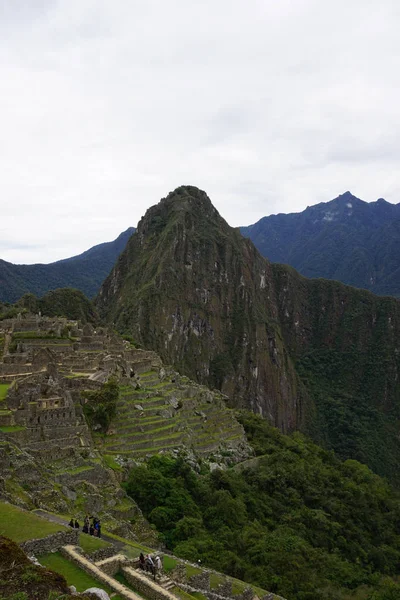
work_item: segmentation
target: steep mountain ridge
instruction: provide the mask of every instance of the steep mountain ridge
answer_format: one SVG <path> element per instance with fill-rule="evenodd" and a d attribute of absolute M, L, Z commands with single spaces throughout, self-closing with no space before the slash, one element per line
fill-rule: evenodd
<path fill-rule="evenodd" d="M 289 267 L 272 264 L 260 255 L 250 240 L 245 239 L 222 219 L 204 192 L 192 187 L 180 187 L 148 211 L 103 286 L 97 299 L 97 306 L 103 316 L 122 332 L 129 333 L 141 344 L 158 352 L 167 363 L 200 382 L 220 389 L 231 398 L 231 405 L 249 408 L 265 417 L 283 431 L 301 429 L 338 452 L 340 456 L 356 458 L 368 464 L 378 472 L 394 479 L 398 478 L 396 463 L 400 457 L 400 444 L 397 434 L 399 424 L 400 394 L 398 379 L 400 364 L 397 342 L 400 332 L 400 303 L 392 298 L 383 298 L 328 280 L 307 280 Z"/>
<path fill-rule="evenodd" d="M 162 355 L 164 362 L 174 364 L 175 368 L 202 383 L 217 387 L 230 397 L 236 406 L 250 405 L 253 410 L 262 414 L 284 431 L 293 429 L 302 425 L 303 413 L 298 408 L 302 392 L 293 364 L 282 342 L 271 265 L 260 256 L 255 247 L 222 219 L 204 192 L 192 187 L 181 187 L 151 208 L 139 223 L 138 229 L 102 287 L 97 302 L 100 312 L 122 332 L 128 332 L 146 347 L 152 348 Z"/>
<path fill-rule="evenodd" d="M 397 342 L 400 332 L 400 303 L 392 298 L 381 298 L 333 281 L 305 279 L 289 267 L 272 264 L 261 256 L 249 239 L 245 239 L 222 219 L 204 192 L 187 186 L 177 189 L 146 213 L 113 270 L 102 286 L 97 302 L 100 313 L 122 332 L 129 333 L 142 344 L 157 351 L 167 363 L 200 382 L 217 387 L 230 397 L 232 405 L 245 406 L 262 415 L 283 431 L 301 429 L 343 456 L 360 459 L 380 473 L 397 478 L 396 462 L 400 457 L 400 445 L 397 434 L 399 422 L 400 394 L 398 379 L 400 364 Z"/>
<path fill-rule="evenodd" d="M 381 294 L 400 295 L 400 274 L 397 270 L 400 258 L 400 204 L 390 204 L 381 198 L 375 202 L 367 203 L 346 192 L 330 202 L 322 203 L 309 207 L 301 213 L 281 214 L 265 217 L 253 225 L 241 228 L 242 235 L 251 239 L 263 256 L 274 262 L 289 264 L 308 277 L 321 277 L 333 279 Z"/>
<path fill-rule="evenodd" d="M 129 238 L 136 229 L 131 227 L 122 233 L 113 241 L 100 244 L 93 247 L 79 255 L 52 263 L 46 264 L 20 265 L 10 263 L 0 259 L 0 302 L 14 302 L 27 292 L 40 296 L 49 291 L 59 288 L 70 287 L 78 289 L 85 293 L 88 297 L 93 297 L 98 291 L 101 284 L 112 268 L 117 258 L 124 248 Z"/>

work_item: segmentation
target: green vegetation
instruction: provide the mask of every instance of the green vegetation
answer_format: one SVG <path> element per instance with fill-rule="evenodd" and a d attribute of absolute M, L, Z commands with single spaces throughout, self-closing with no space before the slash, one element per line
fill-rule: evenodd
<path fill-rule="evenodd" d="M 21 431 L 26 430 L 26 427 L 22 426 L 1 426 L 0 429 L 3 433 L 12 433 Z"/>
<path fill-rule="evenodd" d="M 369 593 L 385 585 L 400 593 L 396 578 L 400 573 L 400 539 L 397 529 L 400 518 L 400 496 L 384 481 L 363 465 L 353 460 L 342 462 L 331 452 L 321 449 L 299 433 L 289 437 L 281 434 L 261 419 L 249 413 L 240 413 L 239 417 L 258 456 L 254 460 L 226 471 L 216 471 L 199 475 L 194 473 L 183 459 L 160 456 L 151 457 L 147 465 L 132 469 L 127 486 L 128 493 L 136 500 L 146 516 L 160 531 L 164 543 L 179 556 L 202 563 L 239 579 L 272 591 L 291 600 L 349 600 L 358 597 L 364 600 Z M 235 593 L 240 593 L 241 584 L 233 582 Z M 215 575 L 211 585 L 216 586 L 222 581 Z"/>
<path fill-rule="evenodd" d="M 200 574 L 203 571 L 199 568 L 197 568 L 192 565 L 186 565 L 186 576 L 189 578 L 196 575 Z"/>
<path fill-rule="evenodd" d="M 69 599 L 68 590 L 67 583 L 62 576 L 37 566 L 33 564 L 15 542 L 6 537 L 0 536 L 0 600 L 65 600 Z"/>
<path fill-rule="evenodd" d="M 229 396 L 236 407 L 258 402 L 264 413 L 283 429 L 299 428 L 318 443 L 336 451 L 341 457 L 359 460 L 400 487 L 400 437 L 400 389 L 398 383 L 400 360 L 397 344 L 400 334 L 400 305 L 397 299 L 376 297 L 365 291 L 347 287 L 338 282 L 320 279 L 306 280 L 288 266 L 267 263 L 253 246 L 219 217 L 204 192 L 190 186 L 177 189 L 148 211 L 139 225 L 139 235 L 132 237 L 119 260 L 117 269 L 105 281 L 96 303 L 103 317 L 121 332 L 128 333 L 143 346 L 159 353 L 167 364 L 172 364 L 179 371 L 206 385 L 216 386 Z M 166 336 L 171 327 L 170 319 L 179 304 L 179 327 L 175 327 L 171 344 Z M 329 244 L 330 258 L 343 251 L 345 240 L 335 248 Z M 307 256 L 305 244 L 296 249 Z M 191 256 L 190 264 L 185 264 L 184 256 Z"/>
<path fill-rule="evenodd" d="M 43 565 L 52 570 L 63 575 L 69 585 L 74 585 L 79 593 L 91 587 L 100 587 L 105 590 L 108 594 L 113 593 L 110 589 L 102 583 L 101 584 L 94 578 L 57 552 L 39 556 L 39 562 Z M 113 600 L 122 600 L 120 596 L 113 596 Z"/>
<path fill-rule="evenodd" d="M 13 305 L 8 302 L 2 303 L 4 302 L 0 302 L 0 321 L 6 319 L 16 318 L 17 317 L 19 313 L 23 314 L 27 312 L 27 310 L 17 306 Z"/>
<path fill-rule="evenodd" d="M 8 537 L 17 543 L 36 538 L 42 538 L 60 531 L 64 531 L 68 528 L 58 524 L 50 522 L 32 513 L 20 509 L 15 506 L 0 501 L 0 534 Z"/>
<path fill-rule="evenodd" d="M 115 460 L 114 456 L 110 455 L 103 455 L 103 459 L 107 466 L 112 469 L 116 471 L 122 471 L 122 468 L 120 464 Z"/>
<path fill-rule="evenodd" d="M 115 579 L 120 583 L 125 586 L 129 589 L 136 592 L 137 593 L 133 586 L 131 585 L 125 577 L 122 572 L 119 572 L 114 575 L 114 579 Z"/>
<path fill-rule="evenodd" d="M 10 384 L 0 384 L 0 401 L 3 401 L 6 397 Z"/>
<path fill-rule="evenodd" d="M 181 588 L 178 586 L 174 586 L 171 591 L 174 594 L 179 598 L 182 600 L 193 600 L 193 596 L 185 591 Z"/>
<path fill-rule="evenodd" d="M 89 299 L 79 290 L 66 287 L 50 290 L 40 298 L 36 298 L 31 294 L 27 294 L 20 299 L 17 304 L 35 313 L 40 311 L 43 316 L 54 317 L 61 316 L 73 320 L 79 320 L 84 323 L 87 322 L 95 323 L 97 320 L 97 315 Z"/>
<path fill-rule="evenodd" d="M 68 335 L 63 335 L 59 336 L 55 333 L 48 332 L 30 331 L 25 331 L 23 332 L 15 332 L 11 335 L 13 340 L 20 340 L 39 339 L 52 340 L 56 339 L 59 340 L 63 340 L 68 339 Z"/>
<path fill-rule="evenodd" d="M 306 277 L 335 279 L 347 284 L 367 289 L 377 294 L 400 296 L 400 280 L 398 270 L 400 258 L 399 248 L 400 232 L 400 207 L 382 201 L 366 203 L 353 196 L 349 191 L 332 201 L 311 206 L 299 213 L 273 215 L 263 218 L 253 225 L 241 228 L 242 235 L 251 239 L 262 255 L 273 262 L 291 265 Z M 352 206 L 350 215 L 349 204 Z M 333 219 L 329 221 L 329 214 Z"/>
<path fill-rule="evenodd" d="M 83 472 L 88 471 L 93 469 L 93 466 L 91 465 L 83 465 L 83 466 L 71 468 L 66 469 L 62 471 L 62 472 L 74 475 L 75 474 L 79 474 Z"/>
<path fill-rule="evenodd" d="M 224 582 L 224 577 L 216 573 L 211 573 L 210 576 L 210 588 L 212 589 L 216 588 Z"/>
<path fill-rule="evenodd" d="M 166 573 L 173 571 L 177 564 L 177 560 L 174 558 L 166 554 L 163 558 L 163 568 Z"/>
<path fill-rule="evenodd" d="M 98 550 L 104 548 L 109 547 L 110 543 L 103 540 L 99 538 L 92 536 L 86 534 L 81 532 L 79 536 L 79 545 L 85 553 L 89 555 Z"/>
<path fill-rule="evenodd" d="M 0 291 L 0 320 L 3 313 L 9 310 L 9 304 L 2 305 L 1 301 L 16 302 L 24 293 L 29 292 L 38 296 L 42 296 L 50 290 L 67 287 L 81 290 L 89 299 L 95 296 L 105 278 L 110 272 L 132 233 L 134 232 L 134 228 L 129 228 L 114 241 L 98 245 L 77 256 L 64 260 L 48 264 L 22 265 L 17 265 L 3 261 L 0 264 L 0 279 L 2 283 Z M 15 316 L 22 310 L 20 309 L 6 316 Z"/>
<path fill-rule="evenodd" d="M 144 554 L 151 553 L 154 551 L 153 549 L 143 545 L 121 537 L 106 530 L 103 531 L 109 537 L 125 544 L 122 552 L 131 558 L 135 558 L 139 557 L 140 553 L 143 552 Z"/>
<path fill-rule="evenodd" d="M 114 380 L 110 380 L 104 384 L 100 390 L 89 390 L 82 392 L 82 396 L 86 401 L 84 405 L 84 412 L 92 428 L 96 426 L 100 426 L 100 431 L 106 433 L 110 424 L 116 413 L 118 396 L 119 396 L 119 388 L 117 382 Z"/>
<path fill-rule="evenodd" d="M 192 594 L 190 594 L 198 600 L 207 600 L 207 597 L 201 593 L 199 592 L 192 592 Z"/>

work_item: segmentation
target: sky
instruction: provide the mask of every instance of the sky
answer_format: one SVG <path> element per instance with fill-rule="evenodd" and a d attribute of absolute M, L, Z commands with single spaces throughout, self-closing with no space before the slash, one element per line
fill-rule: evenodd
<path fill-rule="evenodd" d="M 393 0 L 202 0 L 0 0 L 0 258 L 15 263 L 49 262 L 74 255 L 98 243 L 111 240 L 128 227 L 135 226 L 148 208 L 181 184 L 194 185 L 205 190 L 222 216 L 233 226 L 248 225 L 269 214 L 300 211 L 313 204 L 328 201 L 347 190 L 367 202 L 383 196 L 388 202 L 400 203 L 400 2 Z"/>

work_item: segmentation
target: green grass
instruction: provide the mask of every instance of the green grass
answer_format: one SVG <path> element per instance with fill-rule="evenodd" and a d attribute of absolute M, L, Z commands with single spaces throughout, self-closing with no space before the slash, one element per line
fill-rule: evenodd
<path fill-rule="evenodd" d="M 135 507 L 132 501 L 127 498 L 123 498 L 120 503 L 119 503 L 113 507 L 113 510 L 121 512 L 125 512 L 135 508 Z"/>
<path fill-rule="evenodd" d="M 235 595 L 242 594 L 245 588 L 246 588 L 246 585 L 244 583 L 237 580 L 231 580 L 232 584 L 232 594 Z M 247 586 L 247 587 L 251 587 L 249 586 Z"/>
<path fill-rule="evenodd" d="M 163 559 L 163 570 L 167 573 L 172 571 L 176 566 L 178 562 L 176 559 L 170 556 L 164 554 Z"/>
<path fill-rule="evenodd" d="M 104 462 L 105 462 L 108 467 L 116 471 L 122 471 L 122 467 L 121 466 L 115 459 L 112 455 L 103 455 Z"/>
<path fill-rule="evenodd" d="M 0 502 L 0 534 L 8 537 L 17 543 L 20 543 L 31 539 L 42 538 L 54 533 L 67 530 L 67 527 L 54 523 L 48 521 L 32 513 L 27 512 L 7 503 Z"/>
<path fill-rule="evenodd" d="M 82 467 L 71 468 L 63 470 L 63 473 L 72 474 L 78 474 L 83 472 L 88 471 L 93 469 L 93 466 L 80 466 Z"/>
<path fill-rule="evenodd" d="M 179 587 L 178 586 L 174 586 L 171 590 L 172 593 L 177 596 L 182 600 L 193 600 L 193 596 L 188 593 Z"/>
<path fill-rule="evenodd" d="M 144 597 L 129 583 L 125 577 L 122 572 L 119 572 L 114 575 L 114 579 L 115 579 L 120 583 L 125 586 L 130 590 L 134 592 L 138 595 L 142 597 Z"/>
<path fill-rule="evenodd" d="M 131 558 L 135 558 L 139 556 L 141 551 L 146 554 L 154 552 L 154 549 L 148 547 L 131 541 L 109 532 L 104 529 L 104 534 L 111 538 L 124 543 L 125 546 L 122 552 Z"/>
<path fill-rule="evenodd" d="M 195 575 L 201 574 L 202 572 L 203 571 L 199 568 L 195 567 L 191 565 L 186 565 L 186 576 L 189 578 Z"/>
<path fill-rule="evenodd" d="M 9 433 L 16 432 L 26 430 L 26 427 L 20 426 L 2 426 L 0 429 L 1 432 L 6 433 L 11 432 Z"/>
<path fill-rule="evenodd" d="M 110 543 L 98 538 L 84 533 L 80 533 L 79 538 L 79 545 L 85 553 L 89 555 L 98 550 L 104 548 L 112 546 Z"/>
<path fill-rule="evenodd" d="M 200 592 L 192 592 L 192 594 L 190 594 L 198 600 L 207 600 L 207 597 L 205 596 Z"/>
<path fill-rule="evenodd" d="M 6 384 L 2 383 L 4 384 L 0 384 L 0 401 L 3 401 L 6 397 L 10 384 Z"/>
<path fill-rule="evenodd" d="M 39 562 L 44 566 L 63 575 L 67 581 L 68 585 L 74 585 L 78 592 L 82 592 L 91 587 L 96 587 L 104 589 L 109 595 L 113 592 L 108 587 L 101 583 L 57 552 L 44 555 L 38 558 Z M 124 600 L 119 596 L 113 596 L 113 600 Z"/>
<path fill-rule="evenodd" d="M 210 573 L 210 588 L 213 589 L 217 587 L 224 582 L 226 578 L 222 577 L 222 576 L 215 573 Z"/>

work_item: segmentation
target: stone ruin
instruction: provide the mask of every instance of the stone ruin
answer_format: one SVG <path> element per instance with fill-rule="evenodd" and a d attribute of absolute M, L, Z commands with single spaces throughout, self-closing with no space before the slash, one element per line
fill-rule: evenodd
<path fill-rule="evenodd" d="M 77 322 L 61 318 L 49 318 L 38 315 L 20 315 L 16 319 L 0 320 L 0 339 L 4 339 L 3 354 L 0 358 L 0 384 L 10 384 L 3 410 L 0 410 L 0 434 L 21 444 L 38 456 L 49 460 L 53 456 L 60 458 L 63 449 L 91 447 L 92 441 L 82 410 L 80 391 L 98 388 L 112 376 L 131 381 L 142 371 L 161 364 L 160 358 L 152 352 L 137 351 L 113 333 L 104 328 L 95 328 L 89 324 L 82 326 Z"/>

